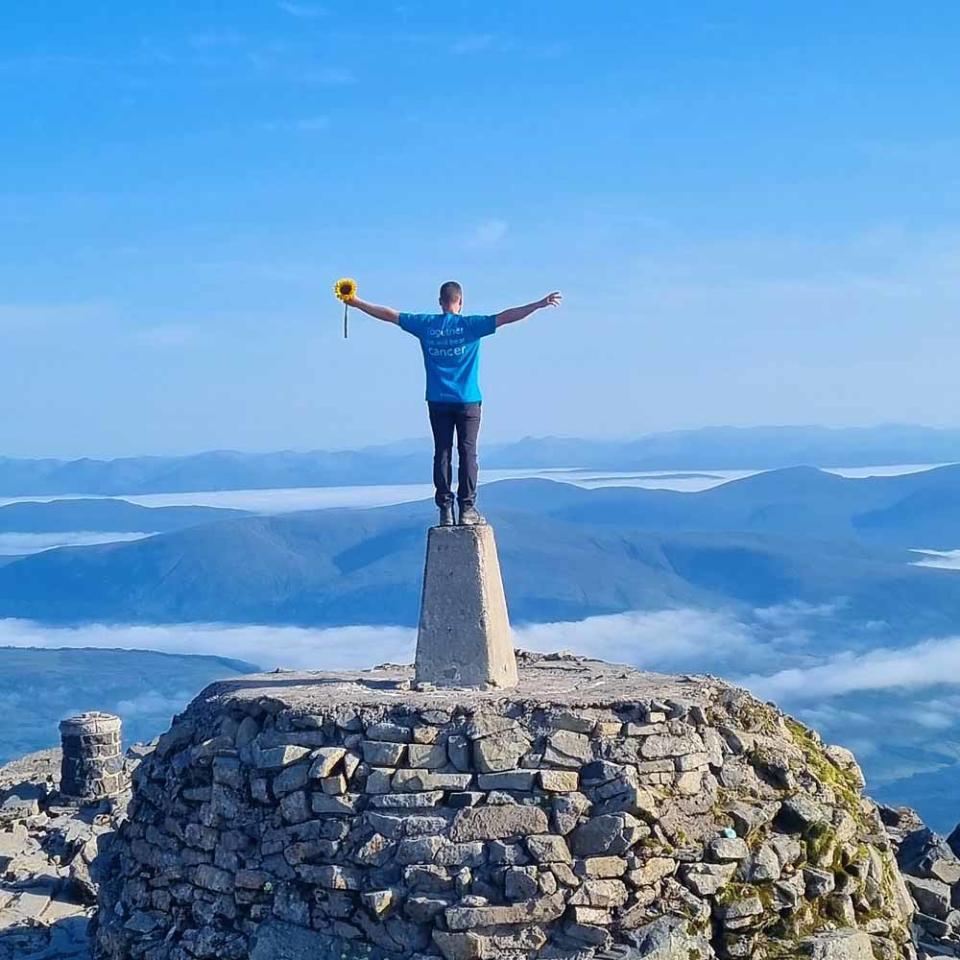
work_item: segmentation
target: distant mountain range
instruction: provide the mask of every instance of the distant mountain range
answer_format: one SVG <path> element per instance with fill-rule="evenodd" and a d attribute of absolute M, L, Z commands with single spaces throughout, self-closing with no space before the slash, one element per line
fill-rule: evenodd
<path fill-rule="evenodd" d="M 90 498 L 43 501 L 29 501 L 0 505 L 0 533 L 44 533 L 74 531 L 122 533 L 146 533 L 167 532 L 218 520 L 245 516 L 245 511 L 194 506 L 144 507 L 120 499 Z"/>
<path fill-rule="evenodd" d="M 567 438 L 528 438 L 515 443 L 495 446 L 485 452 L 484 465 L 499 468 L 519 468 L 573 466 L 610 470 L 735 469 L 772 469 L 793 466 L 848 467 L 914 463 L 943 463 L 960 461 L 960 429 L 939 429 L 906 425 L 884 425 L 859 428 L 830 428 L 815 426 L 714 427 L 658 433 L 626 441 L 598 441 Z"/>
<path fill-rule="evenodd" d="M 767 605 L 795 601 L 822 603 L 843 596 L 849 620 L 885 620 L 913 636 L 960 628 L 960 574 L 911 565 L 907 547 L 950 548 L 960 544 L 960 466 L 904 476 L 848 480 L 807 467 L 772 471 L 695 494 L 622 488 L 588 490 L 549 481 L 507 481 L 485 487 L 483 506 L 497 528 L 512 614 L 518 622 L 578 619 L 595 614 L 682 606 Z M 248 516 L 197 525 L 132 542 L 53 549 L 0 566 L 0 615 L 60 624 L 91 621 L 136 623 L 206 621 L 327 626 L 366 623 L 411 625 L 416 622 L 425 527 L 433 520 L 432 504 L 420 503 L 374 509 L 313 511 L 272 517 Z M 909 506 L 920 499 L 927 510 L 916 512 Z"/>
<path fill-rule="evenodd" d="M 910 426 L 880 426 L 867 428 L 781 427 L 734 428 L 722 427 L 654 434 L 633 440 L 603 441 L 569 438 L 529 438 L 513 443 L 484 445 L 484 466 L 491 469 L 515 469 L 576 467 L 601 470 L 766 469 L 802 465 L 849 466 L 960 461 L 960 431 Z M 106 496 L 241 489 L 264 489 L 388 483 L 422 482 L 429 477 L 425 462 L 427 442 L 421 440 L 351 451 L 247 453 L 220 451 L 175 457 L 143 456 L 110 460 L 0 459 L 0 496 L 47 496 L 85 494 Z"/>
<path fill-rule="evenodd" d="M 740 532 L 795 538 L 856 542 L 913 548 L 950 549 L 960 547 L 960 464 L 900 475 L 850 479 L 807 466 L 764 472 L 697 493 L 615 486 L 590 490 L 575 486 L 534 480 L 490 485 L 484 490 L 485 502 L 501 508 L 545 513 L 559 520 L 661 532 Z"/>
<path fill-rule="evenodd" d="M 0 496 L 42 496 L 88 494 L 107 496 L 234 489 L 265 489 L 324 486 L 380 482 L 410 482 L 424 479 L 423 458 L 413 453 L 398 453 L 391 448 L 384 450 L 297 453 L 288 451 L 259 454 L 219 451 L 176 457 L 135 457 L 106 460 L 81 459 L 72 461 L 48 459 L 36 460 L 0 459 Z"/>

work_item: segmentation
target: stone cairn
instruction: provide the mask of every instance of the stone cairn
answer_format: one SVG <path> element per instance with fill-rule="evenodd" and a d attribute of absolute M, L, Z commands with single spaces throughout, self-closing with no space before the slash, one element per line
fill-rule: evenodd
<path fill-rule="evenodd" d="M 60 792 L 62 801 L 78 804 L 96 803 L 117 796 L 125 787 L 124 781 L 120 718 L 114 715 L 98 712 L 88 712 L 61 721 L 59 725 L 62 747 Z"/>
<path fill-rule="evenodd" d="M 514 687 L 517 683 L 517 670 L 506 602 L 493 528 L 486 523 L 475 526 L 436 527 L 429 530 L 415 665 L 416 680 L 422 685 L 465 687 Z"/>
<path fill-rule="evenodd" d="M 741 690 L 711 678 L 670 678 L 560 655 L 522 655 L 515 690 L 416 690 L 411 669 L 387 667 L 355 674 L 266 674 L 215 684 L 201 694 L 139 765 L 129 817 L 113 841 L 116 863 L 100 892 L 97 956 L 111 960 L 190 960 L 194 958 L 372 960 L 441 957 L 447 960 L 526 960 L 532 958 L 704 960 L 708 958 L 850 960 L 892 960 L 916 956 L 910 941 L 911 904 L 876 806 L 862 795 L 863 776 L 848 750 L 824 746 L 815 733 Z"/>

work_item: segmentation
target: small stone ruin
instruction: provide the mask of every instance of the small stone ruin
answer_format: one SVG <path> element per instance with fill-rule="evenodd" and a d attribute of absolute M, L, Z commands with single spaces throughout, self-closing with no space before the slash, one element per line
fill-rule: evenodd
<path fill-rule="evenodd" d="M 117 796 L 124 788 L 124 759 L 122 753 L 121 719 L 115 715 L 99 712 L 87 712 L 61 721 L 59 725 L 62 751 L 60 782 L 61 800 L 66 803 L 85 804 L 95 803 Z"/>

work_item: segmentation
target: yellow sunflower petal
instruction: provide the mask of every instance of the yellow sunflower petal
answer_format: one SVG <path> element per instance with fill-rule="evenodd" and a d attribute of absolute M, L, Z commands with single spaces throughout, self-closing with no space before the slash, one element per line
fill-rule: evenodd
<path fill-rule="evenodd" d="M 355 296 L 357 291 L 357 282 L 351 278 L 341 278 L 334 286 L 335 295 L 342 301 L 348 300 Z"/>

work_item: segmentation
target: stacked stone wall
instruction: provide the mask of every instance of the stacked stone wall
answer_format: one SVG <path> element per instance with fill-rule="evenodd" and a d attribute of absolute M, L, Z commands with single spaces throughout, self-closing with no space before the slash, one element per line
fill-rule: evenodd
<path fill-rule="evenodd" d="M 813 733 L 737 690 L 706 680 L 690 686 L 691 699 L 651 698 L 569 706 L 517 696 L 442 705 L 411 693 L 409 703 L 336 704 L 306 712 L 279 699 L 221 699 L 213 710 L 202 699 L 165 734 L 137 771 L 130 819 L 120 830 L 115 878 L 101 890 L 99 954 L 112 960 L 320 956 L 348 960 L 435 955 L 451 960 L 568 956 L 743 957 L 818 956 L 844 958 L 909 956 L 908 929 L 912 909 L 874 805 L 862 797 L 860 771 L 846 750 L 824 748 Z"/>

